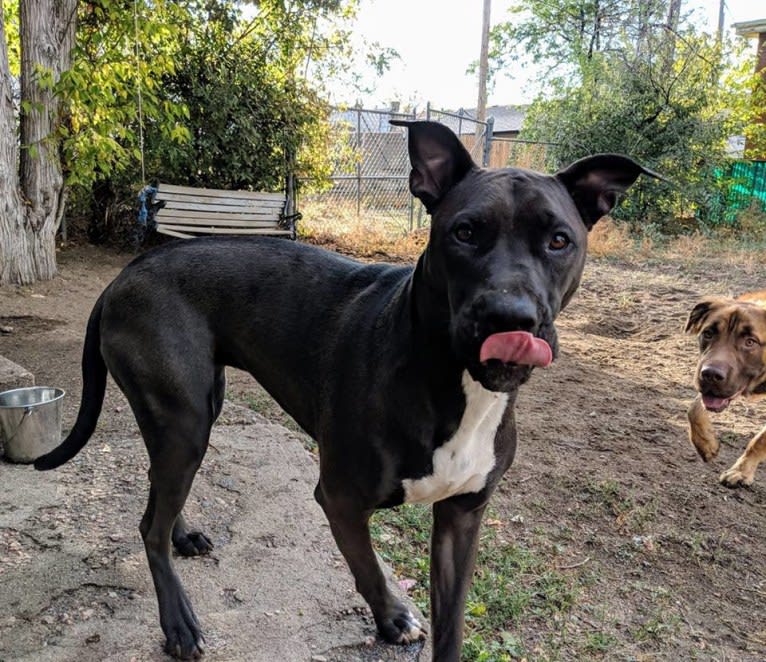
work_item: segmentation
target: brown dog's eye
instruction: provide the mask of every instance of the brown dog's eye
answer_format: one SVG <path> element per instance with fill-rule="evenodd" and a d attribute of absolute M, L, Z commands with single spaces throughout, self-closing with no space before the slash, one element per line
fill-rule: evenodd
<path fill-rule="evenodd" d="M 750 337 L 745 339 L 745 347 L 748 349 L 753 349 L 759 346 L 760 346 L 760 344 L 757 339 L 753 338 L 754 337 Z"/>
<path fill-rule="evenodd" d="M 560 251 L 566 248 L 571 243 L 569 238 L 565 234 L 561 233 L 556 233 L 551 239 L 549 243 L 548 248 L 553 251 Z"/>
<path fill-rule="evenodd" d="M 700 337 L 705 340 L 710 340 L 714 337 L 715 333 L 715 329 L 712 327 L 708 327 L 701 332 Z"/>

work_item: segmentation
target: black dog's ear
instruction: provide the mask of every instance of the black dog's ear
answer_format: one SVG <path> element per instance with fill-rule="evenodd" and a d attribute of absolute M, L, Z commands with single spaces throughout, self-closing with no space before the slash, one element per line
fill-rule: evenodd
<path fill-rule="evenodd" d="M 408 150 L 412 168 L 409 179 L 410 189 L 413 195 L 421 200 L 429 214 L 433 212 L 448 191 L 464 177 L 472 169 L 477 167 L 463 144 L 451 130 L 442 124 L 430 121 L 416 121 L 390 120 L 391 125 L 406 126 L 408 130 Z"/>
<path fill-rule="evenodd" d="M 597 221 L 612 210 L 616 203 L 618 195 L 625 192 L 636 180 L 641 173 L 659 179 L 665 179 L 627 157 L 615 154 L 600 154 L 578 160 L 555 175 L 566 187 L 575 203 L 586 226 L 590 230 Z"/>
<path fill-rule="evenodd" d="M 717 306 L 718 302 L 715 300 L 705 300 L 696 304 L 690 312 L 685 328 L 685 333 L 692 334 L 697 334 L 701 329 L 705 321 L 713 309 Z"/>

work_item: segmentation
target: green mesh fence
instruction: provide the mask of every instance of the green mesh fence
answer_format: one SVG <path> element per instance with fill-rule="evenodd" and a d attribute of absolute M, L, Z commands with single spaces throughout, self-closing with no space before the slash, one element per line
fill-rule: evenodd
<path fill-rule="evenodd" d="M 735 217 L 738 211 L 755 206 L 766 213 L 766 161 L 746 161 L 733 161 L 728 172 L 724 174 L 724 179 L 729 181 L 725 199 L 725 214 L 727 219 Z"/>

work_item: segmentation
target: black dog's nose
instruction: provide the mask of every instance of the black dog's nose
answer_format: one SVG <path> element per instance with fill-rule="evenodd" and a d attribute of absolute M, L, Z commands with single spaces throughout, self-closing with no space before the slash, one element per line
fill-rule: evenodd
<path fill-rule="evenodd" d="M 489 298 L 486 302 L 486 308 L 484 312 L 484 321 L 488 332 L 492 333 L 516 330 L 534 332 L 538 324 L 537 308 L 533 301 L 525 297 L 511 297 L 499 296 Z"/>
<path fill-rule="evenodd" d="M 703 366 L 700 372 L 700 378 L 704 383 L 713 384 L 718 384 L 725 381 L 727 376 L 725 367 L 715 364 L 709 364 L 704 366 Z"/>

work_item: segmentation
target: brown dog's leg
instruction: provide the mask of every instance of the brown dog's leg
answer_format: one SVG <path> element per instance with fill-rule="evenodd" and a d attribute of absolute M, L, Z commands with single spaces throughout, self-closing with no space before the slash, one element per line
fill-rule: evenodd
<path fill-rule="evenodd" d="M 687 414 L 689 422 L 689 439 L 699 454 L 706 463 L 717 456 L 719 449 L 719 442 L 716 436 L 707 411 L 704 406 L 701 396 L 698 395 L 689 407 Z"/>
<path fill-rule="evenodd" d="M 719 481 L 728 487 L 736 487 L 750 485 L 753 483 L 755 472 L 759 463 L 766 459 L 766 428 L 764 428 L 749 442 L 744 452 L 738 459 L 732 467 L 721 474 Z"/>

